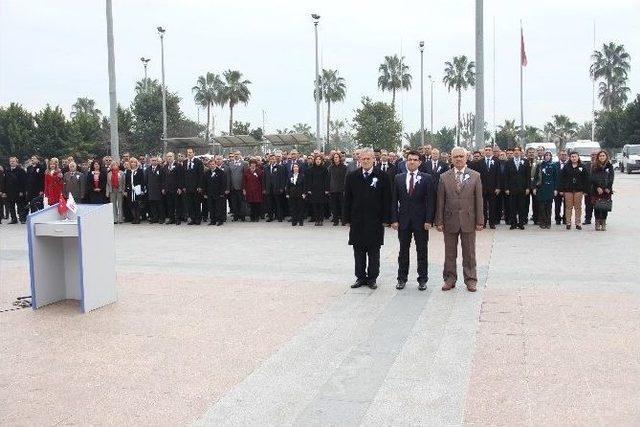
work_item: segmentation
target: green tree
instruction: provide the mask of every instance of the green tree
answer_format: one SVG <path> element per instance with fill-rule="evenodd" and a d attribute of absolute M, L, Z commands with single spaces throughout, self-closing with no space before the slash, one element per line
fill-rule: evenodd
<path fill-rule="evenodd" d="M 0 107 L 0 157 L 16 156 L 21 160 L 32 154 L 36 153 L 33 146 L 33 140 L 35 129 L 35 122 L 32 114 L 16 103 L 11 103 L 7 108 Z"/>
<path fill-rule="evenodd" d="M 48 104 L 44 109 L 35 114 L 34 118 L 36 125 L 33 141 L 33 151 L 45 157 L 55 157 L 65 155 L 69 145 L 71 133 L 71 128 L 59 105 L 53 108 Z"/>
<path fill-rule="evenodd" d="M 576 139 L 581 139 L 590 140 L 592 136 L 591 133 L 592 121 L 585 121 L 585 122 L 577 127 L 576 133 L 575 135 Z"/>
<path fill-rule="evenodd" d="M 457 122 L 456 129 L 458 129 L 456 136 L 456 142 L 458 145 L 460 141 L 461 117 L 461 92 L 469 87 L 475 87 L 475 65 L 473 61 L 469 61 L 465 55 L 457 57 L 454 57 L 451 63 L 450 61 L 445 62 L 445 67 L 443 81 L 448 90 L 454 89 L 458 93 L 457 108 Z"/>
<path fill-rule="evenodd" d="M 223 98 L 223 91 L 224 85 L 219 75 L 209 72 L 206 75 L 198 77 L 196 85 L 191 89 L 194 94 L 194 99 L 196 104 L 206 109 L 207 118 L 207 122 L 205 134 L 205 143 L 209 143 L 209 132 L 211 120 L 211 115 L 210 110 L 213 105 L 220 105 Z"/>
<path fill-rule="evenodd" d="M 577 130 L 577 123 L 573 122 L 565 115 L 552 115 L 553 120 L 544 126 L 544 132 L 548 135 L 549 139 L 555 142 L 557 147 L 558 151 L 564 149 L 567 141 L 574 137 Z"/>
<path fill-rule="evenodd" d="M 515 124 L 515 120 L 505 120 L 504 124 L 499 126 L 498 132 L 496 132 L 495 143 L 503 150 L 514 147 L 516 143 L 517 137 L 517 128 Z"/>
<path fill-rule="evenodd" d="M 84 97 L 79 97 L 73 105 L 71 115 L 72 118 L 79 114 L 85 114 L 97 117 L 103 114 L 99 109 L 95 108 L 95 101 L 92 99 Z"/>
<path fill-rule="evenodd" d="M 434 135 L 434 141 L 432 145 L 437 148 L 442 152 L 450 153 L 456 144 L 455 139 L 457 131 L 456 131 L 455 127 L 448 128 L 444 127 Z"/>
<path fill-rule="evenodd" d="M 381 102 L 373 102 L 367 97 L 363 97 L 360 108 L 356 110 L 356 114 L 354 118 L 355 140 L 361 146 L 368 146 L 382 149 L 395 150 L 401 141 L 401 135 L 402 125 L 396 118 L 393 108 L 388 104 Z"/>
<path fill-rule="evenodd" d="M 248 80 L 242 80 L 242 73 L 234 70 L 228 70 L 223 73 L 225 80 L 225 86 L 221 96 L 222 105 L 228 103 L 230 111 L 229 124 L 229 131 L 232 136 L 233 134 L 233 107 L 239 103 L 247 104 L 251 94 L 248 85 L 252 83 Z"/>
<path fill-rule="evenodd" d="M 231 135 L 248 135 L 250 130 L 250 123 L 248 122 L 244 122 L 236 121 L 233 123 Z"/>
<path fill-rule="evenodd" d="M 68 154 L 72 155 L 76 158 L 86 158 L 91 154 L 96 154 L 99 150 L 100 145 L 102 138 L 102 130 L 99 116 L 77 109 L 70 123 L 70 137 L 67 148 Z"/>
<path fill-rule="evenodd" d="M 385 56 L 384 61 L 379 67 L 378 87 L 383 91 L 392 91 L 392 99 L 391 108 L 395 113 L 395 105 L 396 91 L 401 90 L 409 90 L 411 86 L 412 77 L 409 73 L 409 67 L 404 62 L 404 57 L 399 58 L 396 54 L 392 56 Z"/>
<path fill-rule="evenodd" d="M 625 110 L 625 118 L 623 128 L 624 141 L 628 144 L 640 144 L 640 94 L 636 96 L 634 101 L 628 104 Z"/>
<path fill-rule="evenodd" d="M 330 136 L 328 144 L 328 150 L 336 150 L 346 152 L 352 152 L 356 146 L 353 134 L 351 130 L 352 126 L 348 122 L 341 120 L 334 120 L 330 122 Z"/>
<path fill-rule="evenodd" d="M 625 50 L 624 45 L 619 45 L 611 42 L 607 44 L 603 44 L 601 51 L 594 51 L 592 55 L 592 63 L 590 69 L 591 77 L 595 80 L 604 79 L 599 84 L 599 98 L 604 108 L 609 111 L 615 108 L 623 107 L 628 98 L 627 94 L 631 91 L 626 85 L 630 68 L 630 56 Z"/>
<path fill-rule="evenodd" d="M 326 141 L 329 142 L 331 109 L 331 103 L 345 100 L 346 87 L 344 78 L 340 77 L 337 70 L 329 70 L 323 69 L 319 81 L 319 86 L 320 92 L 319 94 L 320 100 L 324 100 L 327 104 L 327 110 Z"/>
<path fill-rule="evenodd" d="M 625 117 L 625 111 L 620 108 L 614 108 L 610 110 L 602 110 L 596 114 L 596 137 L 598 141 L 601 141 L 603 148 L 621 148 L 625 143 L 624 125 Z"/>
<path fill-rule="evenodd" d="M 527 143 L 540 142 L 544 139 L 540 129 L 534 126 L 525 125 L 523 136 L 524 139 Z M 518 131 L 520 128 L 518 126 Z"/>

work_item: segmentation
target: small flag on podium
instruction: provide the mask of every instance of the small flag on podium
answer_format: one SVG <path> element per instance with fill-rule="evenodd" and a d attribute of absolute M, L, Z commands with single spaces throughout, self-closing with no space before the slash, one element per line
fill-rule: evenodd
<path fill-rule="evenodd" d="M 61 216 L 65 216 L 67 212 L 67 206 L 66 201 L 63 195 L 61 193 L 59 197 L 58 208 L 58 212 Z"/>
<path fill-rule="evenodd" d="M 66 202 L 66 206 L 68 210 L 75 214 L 76 214 L 78 209 L 73 196 L 72 193 L 69 193 L 69 196 L 67 201 Z"/>

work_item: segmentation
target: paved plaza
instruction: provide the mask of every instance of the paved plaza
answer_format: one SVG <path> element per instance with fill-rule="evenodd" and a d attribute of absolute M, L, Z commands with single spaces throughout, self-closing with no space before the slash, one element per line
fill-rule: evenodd
<path fill-rule="evenodd" d="M 348 288 L 353 279 L 353 261 L 345 227 L 296 227 L 275 223 L 228 223 L 222 227 L 192 226 L 124 225 L 116 227 L 118 303 L 82 315 L 76 302 L 66 301 L 34 311 L 30 309 L 0 312 L 0 425 L 347 425 L 527 425 L 591 425 L 640 426 L 640 255 L 640 175 L 617 175 L 613 211 L 606 232 L 595 232 L 590 225 L 579 231 L 557 226 L 545 231 L 530 225 L 524 232 L 503 226 L 478 233 L 479 287 L 474 295 L 461 284 L 449 293 L 440 291 L 443 256 L 442 234 L 430 232 L 428 291 L 420 292 L 412 281 L 403 292 L 395 289 L 398 243 L 395 231 L 387 229 L 378 290 Z M 0 310 L 8 309 L 17 297 L 29 294 L 25 226 L 1 224 L 0 229 Z M 412 253 L 411 278 L 415 280 L 415 259 Z"/>

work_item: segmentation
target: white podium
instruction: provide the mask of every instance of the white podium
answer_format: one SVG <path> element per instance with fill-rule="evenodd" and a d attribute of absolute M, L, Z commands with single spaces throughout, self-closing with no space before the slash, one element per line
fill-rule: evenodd
<path fill-rule="evenodd" d="M 73 220 L 61 220 L 56 204 L 43 210 L 30 214 L 27 219 L 30 277 L 32 304 L 33 310 L 58 301 L 68 299 L 79 300 L 82 312 L 87 312 L 116 301 L 115 243 L 112 205 L 77 205 L 78 211 Z"/>

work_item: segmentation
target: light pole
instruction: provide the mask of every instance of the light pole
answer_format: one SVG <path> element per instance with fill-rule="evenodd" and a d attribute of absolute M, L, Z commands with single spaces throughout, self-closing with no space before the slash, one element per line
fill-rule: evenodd
<path fill-rule="evenodd" d="M 419 41 L 420 59 L 420 93 L 421 115 L 421 145 L 423 146 L 425 145 L 424 126 L 424 104 L 423 81 L 423 61 L 424 45 L 424 41 Z"/>
<path fill-rule="evenodd" d="M 110 109 L 110 135 L 111 155 L 113 159 L 119 159 L 119 142 L 118 125 L 117 108 L 116 87 L 115 62 L 113 32 L 112 5 L 112 0 L 106 0 L 107 37 L 108 53 L 108 65 L 109 87 Z"/>
<path fill-rule="evenodd" d="M 142 57 L 140 59 L 143 65 L 144 69 L 144 87 L 145 93 L 147 90 L 147 80 L 148 82 L 147 73 L 147 65 L 150 60 L 150 59 Z"/>
<path fill-rule="evenodd" d="M 430 132 L 433 136 L 433 83 L 432 76 L 428 74 L 428 77 L 430 81 Z"/>
<path fill-rule="evenodd" d="M 318 146 L 318 149 L 322 150 L 323 146 L 322 141 L 320 135 L 320 80 L 319 67 L 318 44 L 318 26 L 320 15 L 316 14 L 312 14 L 311 16 L 313 20 L 315 33 L 315 88 L 314 95 L 316 103 L 316 142 Z"/>
<path fill-rule="evenodd" d="M 483 0 L 476 0 L 476 28 L 475 51 L 476 82 L 475 85 L 475 137 L 476 147 L 479 148 L 484 144 L 484 71 L 483 38 Z"/>
<path fill-rule="evenodd" d="M 163 27 L 159 26 L 157 30 L 160 36 L 161 46 L 161 66 L 162 88 L 162 102 L 163 124 L 163 154 L 167 153 L 167 120 L 166 97 L 165 75 L 164 58 L 164 34 L 166 30 Z"/>

